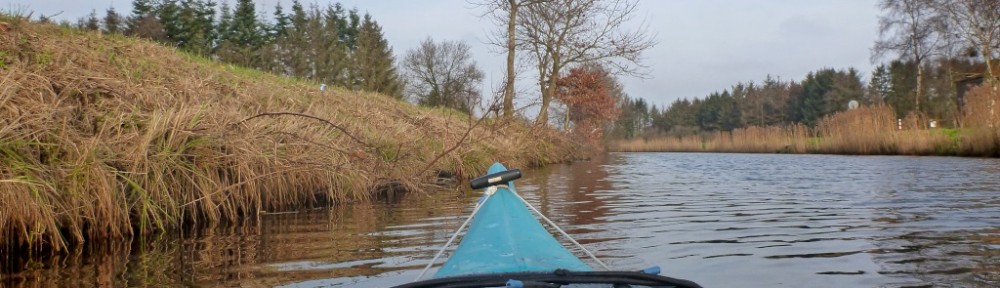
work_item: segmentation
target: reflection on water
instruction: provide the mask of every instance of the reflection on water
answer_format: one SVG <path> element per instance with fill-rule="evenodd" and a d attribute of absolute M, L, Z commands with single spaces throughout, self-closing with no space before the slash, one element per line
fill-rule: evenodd
<path fill-rule="evenodd" d="M 660 264 L 666 275 L 693 280 L 707 287 L 1000 287 L 1000 160 L 929 157 L 859 157 L 804 155 L 694 154 L 640 154 L 620 153 L 599 160 L 552 166 L 527 173 L 517 184 L 521 194 L 611 266 L 632 270 Z M 185 234 L 99 247 L 62 257 L 4 262 L 2 286 L 275 286 L 306 287 L 323 286 L 380 287 L 411 281 L 470 212 L 476 192 L 437 191 L 427 195 L 411 195 L 397 203 L 374 203 L 294 213 L 261 215 L 260 221 L 240 227 L 191 229 Z"/>

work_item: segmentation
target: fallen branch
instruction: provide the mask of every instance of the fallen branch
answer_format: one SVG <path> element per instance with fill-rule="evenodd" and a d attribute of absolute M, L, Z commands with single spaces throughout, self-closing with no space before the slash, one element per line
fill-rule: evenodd
<path fill-rule="evenodd" d="M 363 146 L 369 146 L 365 142 L 351 133 L 341 126 L 328 120 L 314 116 L 306 114 L 290 112 L 265 112 L 250 117 L 240 121 L 233 125 L 239 125 L 253 119 L 268 116 L 274 117 L 275 116 L 296 116 L 315 120 L 323 122 L 331 126 L 340 131 L 353 140 L 359 144 Z"/>

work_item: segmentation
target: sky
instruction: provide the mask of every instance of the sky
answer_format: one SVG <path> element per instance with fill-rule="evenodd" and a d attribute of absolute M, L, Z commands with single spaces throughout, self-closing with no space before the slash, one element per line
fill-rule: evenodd
<path fill-rule="evenodd" d="M 759 82 L 769 75 L 785 80 L 801 80 L 809 72 L 824 68 L 844 69 L 854 67 L 867 77 L 874 66 L 870 60 L 870 49 L 876 39 L 879 11 L 874 0 L 645 0 L 638 3 L 640 7 L 630 27 L 646 26 L 649 32 L 655 34 L 658 44 L 644 53 L 642 62 L 651 68 L 645 78 L 625 77 L 621 79 L 626 93 L 633 98 L 643 98 L 657 105 L 667 105 L 680 98 L 703 98 L 713 92 L 728 89 L 736 83 L 751 81 Z M 490 20 L 480 17 L 485 11 L 463 0 L 342 0 L 334 1 L 370 14 L 383 27 L 383 31 L 398 58 L 428 37 L 438 40 L 462 40 L 471 45 L 474 58 L 486 75 L 484 94 L 491 95 L 497 90 L 505 72 L 505 56 L 488 43 L 489 35 L 496 27 Z M 56 18 L 74 21 L 97 8 L 99 16 L 112 5 L 122 14 L 131 11 L 131 1 L 121 0 L 0 0 L 0 9 L 51 15 L 61 12 Z M 521 103 L 537 100 L 537 88 L 528 85 L 532 78 L 529 69 L 518 78 Z M 269 15 L 279 1 L 287 12 L 292 0 L 257 0 L 258 12 Z M 301 0 L 306 5 L 314 3 L 324 7 L 331 1 Z"/>

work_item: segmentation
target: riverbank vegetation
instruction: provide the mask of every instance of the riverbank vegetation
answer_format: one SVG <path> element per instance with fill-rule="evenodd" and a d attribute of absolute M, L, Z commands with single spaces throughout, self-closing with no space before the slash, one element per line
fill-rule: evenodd
<path fill-rule="evenodd" d="M 0 33 L 0 239 L 0 256 L 13 257 L 17 252 L 57 251 L 73 244 L 104 238 L 122 238 L 185 226 L 234 221 L 260 213 L 370 199 L 400 188 L 415 190 L 443 175 L 474 177 L 499 158 L 511 167 L 526 167 L 576 158 L 577 146 L 558 132 L 527 124 L 528 120 L 484 118 L 478 120 L 452 109 L 413 106 L 402 100 L 356 87 L 322 89 L 316 81 L 285 77 L 215 61 L 150 42 L 113 33 L 94 33 L 48 24 L 36 24 L 19 17 L 4 16 Z"/>
<path fill-rule="evenodd" d="M 512 107 L 514 75 L 509 74 L 496 101 L 484 101 L 481 89 L 483 75 L 463 42 L 429 40 L 405 54 L 400 65 L 374 17 L 337 4 L 305 6 L 295 0 L 287 14 L 279 2 L 270 16 L 257 13 L 255 1 L 239 0 L 232 6 L 211 1 L 136 1 L 129 16 L 109 8 L 101 19 L 95 11 L 73 23 L 18 10 L 0 18 L 0 192 L 0 255 L 12 258 L 12 252 L 59 251 L 71 245 L 99 239 L 119 239 L 187 226 L 232 222 L 263 213 L 391 196 L 398 191 L 417 191 L 441 177 L 461 178 L 479 175 L 495 160 L 513 167 L 528 167 L 580 158 L 595 147 L 586 143 L 602 135 L 579 127 L 601 127 L 618 113 L 609 90 L 621 91 L 612 73 L 639 74 L 641 52 L 656 43 L 645 31 L 620 31 L 637 7 L 634 1 L 482 1 L 481 7 L 519 6 L 521 12 L 495 10 L 497 23 L 511 28 L 494 36 L 507 40 L 509 60 L 518 52 L 527 52 L 538 69 L 541 107 L 537 118 L 528 120 L 524 110 Z M 578 125 L 569 133 L 550 128 L 549 102 L 556 98 L 566 111 L 555 118 Z M 536 30 L 539 21 L 551 22 L 548 30 Z M 583 69 L 574 75 L 563 75 L 569 69 Z M 567 30 L 573 37 L 558 37 Z M 508 73 L 516 66 L 508 60 Z"/>
<path fill-rule="evenodd" d="M 874 154 L 1000 156 L 999 106 L 997 49 L 1000 36 L 1000 4 L 996 1 L 968 0 L 929 1 L 881 0 L 878 5 L 884 13 L 879 19 L 879 38 L 872 48 L 872 60 L 881 63 L 863 79 L 863 73 L 851 68 L 844 69 L 822 68 L 808 73 L 802 80 L 788 80 L 768 75 L 760 82 L 743 82 L 701 98 L 679 99 L 667 106 L 657 107 L 641 98 L 620 98 L 621 115 L 610 128 L 609 149 L 621 151 L 704 151 L 727 152 Z"/>

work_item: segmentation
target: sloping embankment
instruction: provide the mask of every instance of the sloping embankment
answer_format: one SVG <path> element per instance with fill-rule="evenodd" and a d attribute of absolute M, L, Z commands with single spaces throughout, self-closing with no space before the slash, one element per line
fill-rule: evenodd
<path fill-rule="evenodd" d="M 320 92 L 317 84 L 239 68 L 188 55 L 145 41 L 114 35 L 102 35 L 2 19 L 10 24 L 0 31 L 0 256 L 24 249 L 59 250 L 73 243 L 162 231 L 182 224 L 226 222 L 263 211 L 276 211 L 370 198 L 387 187 L 408 186 L 429 182 L 442 170 L 466 177 L 481 173 L 492 161 L 501 161 L 515 168 L 561 161 L 573 156 L 574 147 L 556 132 L 530 128 L 518 122 L 486 121 L 461 141 L 472 121 L 466 116 L 448 110 L 421 108 L 382 95 L 334 89 Z"/>

